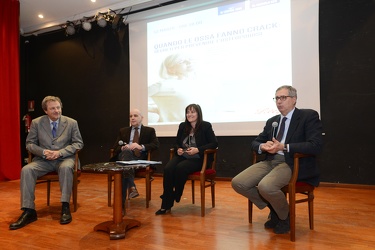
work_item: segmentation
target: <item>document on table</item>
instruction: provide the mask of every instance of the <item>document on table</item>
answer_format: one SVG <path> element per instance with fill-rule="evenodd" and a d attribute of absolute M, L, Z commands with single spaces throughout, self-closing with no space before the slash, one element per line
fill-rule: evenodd
<path fill-rule="evenodd" d="M 140 160 L 133 160 L 131 161 L 116 161 L 117 164 L 131 165 L 140 164 L 151 164 L 149 165 L 158 164 L 162 164 L 162 162 L 160 161 L 156 161 Z"/>

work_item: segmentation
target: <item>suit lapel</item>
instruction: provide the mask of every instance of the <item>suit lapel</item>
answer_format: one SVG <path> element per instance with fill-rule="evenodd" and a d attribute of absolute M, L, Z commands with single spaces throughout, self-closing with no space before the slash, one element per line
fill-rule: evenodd
<path fill-rule="evenodd" d="M 138 132 L 140 133 L 139 136 L 139 144 L 142 140 L 142 139 L 144 132 L 143 134 L 144 130 L 144 126 L 142 124 L 141 126 L 141 130 Z"/>
<path fill-rule="evenodd" d="M 57 131 L 56 138 L 58 138 L 63 132 L 66 129 L 67 125 L 67 119 L 65 117 L 61 116 L 60 119 L 59 125 Z"/>
<path fill-rule="evenodd" d="M 42 127 L 45 131 L 48 136 L 52 139 L 53 139 L 51 127 L 48 116 L 46 114 L 42 119 L 41 127 L 42 125 Z"/>
<path fill-rule="evenodd" d="M 295 108 L 295 110 L 292 116 L 291 120 L 286 137 L 285 143 L 288 143 L 292 137 L 294 133 L 297 129 L 299 125 L 300 121 L 300 113 L 299 109 Z"/>
<path fill-rule="evenodd" d="M 129 129 L 126 130 L 125 135 L 125 139 L 126 137 L 129 144 L 130 142 L 130 137 L 132 128 L 130 125 Z"/>

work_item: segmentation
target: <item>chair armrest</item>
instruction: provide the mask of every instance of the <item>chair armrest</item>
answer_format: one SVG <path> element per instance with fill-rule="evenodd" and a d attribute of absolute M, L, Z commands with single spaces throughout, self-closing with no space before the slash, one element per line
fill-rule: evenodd
<path fill-rule="evenodd" d="M 75 153 L 75 158 L 74 171 L 77 172 L 79 168 L 80 164 L 79 159 L 79 154 L 78 154 L 80 150 L 78 148 Z"/>
<path fill-rule="evenodd" d="M 207 167 L 207 165 L 208 155 L 212 154 L 214 155 L 214 159 L 213 163 L 212 168 L 215 169 L 216 163 L 216 154 L 218 150 L 218 148 L 214 149 L 207 149 L 204 151 L 204 155 L 202 167 L 200 173 L 204 173 Z M 174 148 L 170 148 L 170 159 L 172 159 L 174 155 L 175 151 Z"/>
<path fill-rule="evenodd" d="M 174 148 L 170 148 L 170 161 L 172 159 L 175 153 L 175 152 Z"/>
<path fill-rule="evenodd" d="M 294 156 L 294 166 L 292 176 L 289 182 L 289 185 L 296 183 L 298 178 L 299 168 L 299 159 L 308 157 L 312 157 L 315 155 L 300 153 L 296 152 L 298 153 L 294 153 L 293 158 Z M 253 164 L 255 164 L 256 163 L 259 156 L 260 156 L 257 152 L 253 150 L 252 152 L 253 156 Z"/>
<path fill-rule="evenodd" d="M 204 152 L 204 154 L 210 154 L 215 153 L 219 150 L 217 148 L 215 149 L 206 149 Z"/>
<path fill-rule="evenodd" d="M 260 154 L 258 154 L 258 152 L 254 150 L 252 150 L 252 154 L 253 156 L 252 161 L 253 159 L 252 164 L 254 164 L 258 162 L 266 159 L 266 156 L 267 154 L 263 152 Z"/>
<path fill-rule="evenodd" d="M 204 152 L 204 157 L 201 171 L 200 172 L 201 174 L 205 173 L 205 172 L 207 168 L 208 156 L 211 154 L 215 155 L 213 156 L 214 158 L 213 162 L 212 169 L 215 169 L 216 161 L 216 154 L 218 150 L 217 148 L 215 149 L 206 149 Z"/>
<path fill-rule="evenodd" d="M 299 168 L 299 161 L 301 158 L 312 157 L 315 155 L 300 153 L 296 152 L 298 153 L 294 153 L 293 158 L 294 156 L 294 164 L 292 176 L 290 180 L 289 185 L 292 184 L 296 183 L 298 178 Z"/>
<path fill-rule="evenodd" d="M 147 153 L 147 160 L 150 161 L 151 161 L 151 157 L 153 150 L 148 150 Z"/>
<path fill-rule="evenodd" d="M 29 151 L 27 149 L 28 155 L 28 162 L 26 163 L 31 163 L 32 162 L 33 154 Z"/>

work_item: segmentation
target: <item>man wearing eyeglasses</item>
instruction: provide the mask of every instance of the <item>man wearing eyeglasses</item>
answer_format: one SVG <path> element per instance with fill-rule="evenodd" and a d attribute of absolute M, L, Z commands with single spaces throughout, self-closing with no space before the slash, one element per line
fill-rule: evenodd
<path fill-rule="evenodd" d="M 263 130 L 252 143 L 251 148 L 260 154 L 266 153 L 266 159 L 247 168 L 232 179 L 232 186 L 235 191 L 251 200 L 260 210 L 266 207 L 270 208 L 270 214 L 266 223 L 264 224 L 266 229 L 273 229 L 274 233 L 279 234 L 284 234 L 290 232 L 289 217 L 289 206 L 285 195 L 280 189 L 287 185 L 291 177 L 294 162 L 292 157 L 296 152 L 314 155 L 321 153 L 323 143 L 322 136 L 322 124 L 319 118 L 319 114 L 315 110 L 307 109 L 300 109 L 296 108 L 297 96 L 297 90 L 291 86 L 285 85 L 277 88 L 274 100 L 280 114 L 270 118 L 267 122 Z M 300 162 L 300 168 L 298 176 L 298 181 L 303 181 L 315 186 L 319 186 L 319 173 L 316 164 L 315 157 L 309 157 Z"/>

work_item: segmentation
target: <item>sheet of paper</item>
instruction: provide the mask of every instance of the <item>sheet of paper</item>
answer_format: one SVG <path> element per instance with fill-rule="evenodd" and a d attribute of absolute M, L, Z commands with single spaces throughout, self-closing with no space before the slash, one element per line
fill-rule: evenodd
<path fill-rule="evenodd" d="M 162 162 L 160 161 L 156 161 L 140 160 L 134 160 L 130 161 L 116 161 L 116 163 L 121 164 L 129 165 L 140 164 L 148 164 L 152 165 L 157 164 L 162 164 Z"/>

